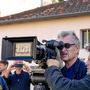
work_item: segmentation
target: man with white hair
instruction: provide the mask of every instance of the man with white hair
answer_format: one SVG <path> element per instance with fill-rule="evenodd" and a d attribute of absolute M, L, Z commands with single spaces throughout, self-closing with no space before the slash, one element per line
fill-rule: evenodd
<path fill-rule="evenodd" d="M 67 78 L 63 76 L 61 72 L 60 68 L 59 64 L 60 65 L 59 61 L 51 59 L 47 61 L 48 68 L 46 69 L 45 74 L 46 80 L 49 86 L 52 90 L 90 90 L 90 56 L 86 64 L 87 66 L 87 74 L 83 79 L 77 80 L 73 79 L 73 80 Z"/>
<path fill-rule="evenodd" d="M 63 32 L 59 33 L 58 37 L 58 41 L 62 41 L 64 44 L 62 48 L 63 49 L 59 49 L 60 53 L 60 57 L 61 59 L 65 64 L 65 65 L 61 70 L 63 75 L 68 78 L 71 79 L 78 79 L 78 80 L 84 77 L 85 77 L 86 73 L 87 72 L 85 63 L 79 58 L 78 57 L 79 52 L 80 48 L 80 41 L 76 35 L 75 32 L 71 31 L 61 31 Z"/>

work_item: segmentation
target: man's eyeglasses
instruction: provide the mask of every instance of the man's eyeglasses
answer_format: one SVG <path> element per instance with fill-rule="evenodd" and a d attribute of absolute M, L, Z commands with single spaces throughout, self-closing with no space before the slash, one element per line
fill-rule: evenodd
<path fill-rule="evenodd" d="M 60 50 L 62 50 L 64 48 L 69 49 L 72 45 L 76 45 L 75 44 L 65 43 L 61 46 Z"/>

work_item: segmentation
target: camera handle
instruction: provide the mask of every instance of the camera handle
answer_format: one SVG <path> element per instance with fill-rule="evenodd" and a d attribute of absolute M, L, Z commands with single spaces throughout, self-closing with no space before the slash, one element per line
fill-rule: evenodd
<path fill-rule="evenodd" d="M 42 83 L 38 83 L 38 84 L 34 86 L 34 90 L 50 90 L 46 88 L 48 87 Z"/>
<path fill-rule="evenodd" d="M 57 55 L 56 57 L 56 61 L 57 59 L 60 63 L 60 68 L 64 67 L 63 66 L 63 61 L 61 60 L 60 53 L 59 49 L 56 47 L 55 46 L 55 51 Z"/>
<path fill-rule="evenodd" d="M 45 77 L 43 75 L 45 71 L 44 69 L 33 69 L 33 71 L 31 77 L 31 81 L 34 86 L 33 90 L 50 90 L 47 83 L 46 84 Z"/>

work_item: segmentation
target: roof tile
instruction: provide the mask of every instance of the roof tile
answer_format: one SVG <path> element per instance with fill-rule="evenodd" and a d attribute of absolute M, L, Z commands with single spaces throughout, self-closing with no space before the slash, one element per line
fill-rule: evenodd
<path fill-rule="evenodd" d="M 0 23 L 2 21 L 6 21 L 18 19 L 18 20 L 23 18 L 24 19 L 28 19 L 26 18 L 33 19 L 42 18 L 42 19 L 46 17 L 56 16 L 59 15 L 60 16 L 72 14 L 74 15 L 76 13 L 83 13 L 90 12 L 90 0 L 69 0 L 67 1 L 66 1 L 59 3 L 49 5 L 41 7 L 36 8 L 31 10 L 26 11 L 12 15 L 4 17 L 0 17 Z"/>

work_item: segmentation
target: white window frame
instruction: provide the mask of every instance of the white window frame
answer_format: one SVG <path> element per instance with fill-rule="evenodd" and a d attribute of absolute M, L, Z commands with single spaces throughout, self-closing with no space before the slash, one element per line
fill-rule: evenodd
<path fill-rule="evenodd" d="M 81 48 L 84 48 L 85 44 L 90 44 L 90 40 L 89 42 L 90 38 L 89 40 L 90 35 L 89 37 L 90 28 L 88 29 L 82 29 L 80 30 L 81 42 Z M 86 43 L 84 43 L 84 36 L 83 38 L 85 31 L 86 33 Z"/>

